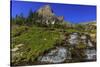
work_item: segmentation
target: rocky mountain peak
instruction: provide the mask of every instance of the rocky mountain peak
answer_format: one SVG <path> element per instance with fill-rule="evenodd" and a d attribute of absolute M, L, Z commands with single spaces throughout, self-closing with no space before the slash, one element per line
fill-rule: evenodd
<path fill-rule="evenodd" d="M 39 9 L 38 9 L 37 13 L 40 15 L 45 16 L 43 17 L 47 16 L 45 17 L 49 16 L 53 16 L 54 15 L 53 11 L 50 6 L 51 5 L 44 5 L 44 6 Z"/>
<path fill-rule="evenodd" d="M 52 24 L 56 24 L 54 23 L 58 24 L 62 22 L 63 22 L 64 18 L 63 16 L 56 16 L 53 11 L 51 7 L 49 6 L 51 5 L 46 4 L 48 5 L 45 5 L 41 7 L 37 10 L 38 16 L 42 17 L 41 18 L 40 20 L 39 18 L 39 23 L 46 24 L 47 25 Z"/>

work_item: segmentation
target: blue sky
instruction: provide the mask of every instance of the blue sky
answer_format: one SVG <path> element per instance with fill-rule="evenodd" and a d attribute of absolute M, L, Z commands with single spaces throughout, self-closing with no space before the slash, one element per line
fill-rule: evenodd
<path fill-rule="evenodd" d="M 32 2 L 18 1 L 12 1 L 11 8 L 11 13 L 12 17 L 15 17 L 16 15 L 20 15 L 22 12 L 24 16 L 27 17 L 30 10 L 31 8 L 33 12 L 36 10 L 37 10 L 42 6 L 49 4 L 53 10 L 55 14 L 55 15 L 60 16 L 64 16 L 64 20 L 72 23 L 78 23 L 82 22 L 95 21 L 96 19 L 96 6 L 82 5 L 69 4 L 65 4 L 51 3 L 36 2 Z"/>

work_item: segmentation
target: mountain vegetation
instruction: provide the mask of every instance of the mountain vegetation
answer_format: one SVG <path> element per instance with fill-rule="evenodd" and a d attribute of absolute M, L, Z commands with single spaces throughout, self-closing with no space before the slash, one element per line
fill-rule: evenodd
<path fill-rule="evenodd" d="M 59 46 L 63 45 L 64 46 L 67 37 L 68 38 L 69 38 L 69 34 L 76 32 L 80 34 L 85 34 L 90 35 L 92 42 L 96 43 L 96 23 L 80 24 L 72 24 L 68 22 L 64 21 L 64 17 L 62 16 L 56 16 L 53 12 L 53 11 L 50 7 L 49 5 L 46 5 L 42 7 L 38 10 L 34 12 L 33 13 L 31 9 L 28 16 L 29 17 L 24 17 L 23 14 L 19 15 L 16 15 L 16 17 L 11 17 L 11 56 L 12 54 L 11 61 L 11 65 L 23 65 L 34 64 L 38 64 L 40 63 L 36 63 L 38 56 L 42 55 L 47 51 L 50 49 L 51 49 L 58 45 Z M 73 57 L 75 55 L 76 57 L 75 51 L 77 52 L 78 50 L 74 48 L 70 48 L 73 53 Z M 76 46 L 80 49 L 81 48 L 86 48 L 86 46 L 78 44 L 80 45 Z M 68 44 L 67 47 L 69 47 Z M 80 58 L 82 57 L 81 55 Z M 78 56 L 79 58 L 79 55 Z"/>

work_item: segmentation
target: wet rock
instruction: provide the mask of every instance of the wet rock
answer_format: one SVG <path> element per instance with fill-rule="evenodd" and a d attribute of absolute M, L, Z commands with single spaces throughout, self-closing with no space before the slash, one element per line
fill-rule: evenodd
<path fill-rule="evenodd" d="M 71 33 L 68 40 L 70 41 L 67 41 L 71 44 L 69 45 L 76 46 L 82 44 L 86 45 L 88 47 L 94 47 L 90 37 L 89 35 L 85 34 L 72 33 L 72 35 Z"/>
<path fill-rule="evenodd" d="M 89 47 L 93 47 L 93 43 L 89 40 L 88 41 L 88 45 Z"/>
<path fill-rule="evenodd" d="M 81 39 L 83 40 L 87 40 L 87 36 L 85 35 L 81 35 Z"/>
<path fill-rule="evenodd" d="M 55 42 L 58 44 L 54 46 L 56 47 L 55 48 L 48 50 L 50 51 L 45 51 L 44 54 L 41 55 L 37 57 L 36 62 L 43 63 L 43 64 L 46 63 L 56 63 L 69 62 L 73 62 L 71 61 L 76 62 L 82 61 L 86 60 L 84 61 L 92 60 L 96 60 L 96 49 L 94 49 L 96 47 L 92 46 L 95 44 L 91 41 L 91 39 L 90 35 L 86 34 L 72 33 L 70 33 L 67 35 L 68 34 L 60 36 L 62 39 L 62 41 Z M 16 47 L 12 49 L 12 61 L 13 63 L 24 62 L 24 61 L 29 62 L 29 61 L 26 56 L 28 55 L 26 55 L 31 49 L 32 48 L 28 48 L 24 50 L 19 50 L 23 45 L 24 44 L 20 44 L 16 46 L 14 46 Z M 45 41 L 48 39 L 44 38 Z M 34 56 L 30 57 L 31 58 Z M 57 39 L 56 37 L 55 39 Z M 93 49 L 91 49 L 92 47 Z"/>
<path fill-rule="evenodd" d="M 58 63 L 63 62 L 67 59 L 71 59 L 70 58 L 68 54 L 68 50 L 64 47 L 56 47 L 56 49 L 52 50 L 48 53 L 46 55 L 42 56 L 39 57 L 38 61 L 43 62 L 45 62 L 48 63 L 46 62 L 51 63 Z"/>
<path fill-rule="evenodd" d="M 78 44 L 79 38 L 78 40 L 79 36 L 78 33 L 73 33 L 70 35 L 69 42 L 70 44 L 74 46 L 76 44 Z"/>
<path fill-rule="evenodd" d="M 82 43 L 86 45 L 88 43 L 88 39 L 86 35 L 82 34 L 80 38 Z"/>
<path fill-rule="evenodd" d="M 91 60 L 96 60 L 96 50 L 94 49 L 86 49 L 85 52 L 86 58 L 84 59 Z"/>

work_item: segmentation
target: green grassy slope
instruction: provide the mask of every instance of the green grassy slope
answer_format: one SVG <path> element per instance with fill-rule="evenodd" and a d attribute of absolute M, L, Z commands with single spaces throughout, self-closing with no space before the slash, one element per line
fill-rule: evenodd
<path fill-rule="evenodd" d="M 23 56 L 19 58 L 19 61 L 23 61 L 20 59 L 24 58 L 24 62 L 26 59 L 26 61 L 30 60 L 34 61 L 37 56 L 38 58 L 39 54 L 41 54 L 45 51 L 51 48 L 53 48 L 56 43 L 56 41 L 60 40 L 60 37 L 61 33 L 56 31 L 52 30 L 51 31 L 45 28 L 37 27 L 33 26 L 33 27 L 28 28 L 28 30 L 25 30 L 28 32 L 25 32 L 24 28 L 25 27 L 21 26 L 19 27 L 18 27 L 20 31 L 21 32 L 22 30 L 22 33 L 18 36 L 15 37 L 13 36 L 12 41 L 12 46 L 13 44 L 12 48 L 13 48 L 17 45 L 20 44 L 24 44 L 24 47 L 20 49 L 20 53 L 22 51 L 23 52 L 24 50 Z M 15 35 L 15 33 L 14 33 L 13 32 L 17 32 L 15 31 L 18 30 L 17 28 L 16 30 L 14 29 L 13 31 L 12 29 L 12 36 L 14 34 Z"/>

